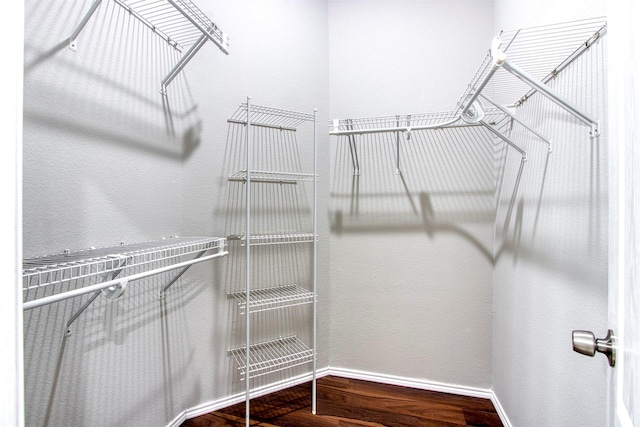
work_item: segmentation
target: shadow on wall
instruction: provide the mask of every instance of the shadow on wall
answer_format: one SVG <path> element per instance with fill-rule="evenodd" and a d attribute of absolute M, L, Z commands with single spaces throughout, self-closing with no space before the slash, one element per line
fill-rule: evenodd
<path fill-rule="evenodd" d="M 409 139 L 404 136 L 398 141 L 396 133 L 365 134 L 356 136 L 357 161 L 348 137 L 337 136 L 331 197 L 332 207 L 330 213 L 331 231 L 336 234 L 374 233 L 423 233 L 430 240 L 441 234 L 454 234 L 462 237 L 478 250 L 491 264 L 494 260 L 492 244 L 473 230 L 478 226 L 491 226 L 494 222 L 494 196 L 495 192 L 494 151 L 503 144 L 497 144 L 489 132 L 475 126 L 443 129 L 412 131 Z"/>
<path fill-rule="evenodd" d="M 179 160 L 188 158 L 200 143 L 201 120 L 183 72 L 168 86 L 166 96 L 160 93 L 160 82 L 181 56 L 179 52 L 115 2 L 103 2 L 78 36 L 76 52 L 69 49 L 69 38 L 79 25 L 90 6 L 71 3 L 26 2 L 25 46 L 24 117 L 26 126 L 33 125 L 48 129 L 52 134 L 61 133 L 66 138 L 105 142 Z"/>
<path fill-rule="evenodd" d="M 188 280 L 181 278 L 175 283 L 164 298 L 159 298 L 159 291 L 175 277 L 176 272 L 168 272 L 131 283 L 124 295 L 114 300 L 100 296 L 83 311 L 82 307 L 90 299 L 89 295 L 74 298 L 25 311 L 24 322 L 25 396 L 27 425 L 55 426 L 60 425 L 123 425 L 145 423 L 140 417 L 148 417 L 148 410 L 158 414 L 158 419 L 171 420 L 183 407 L 183 389 L 197 379 L 190 378 L 190 367 L 195 357 L 185 330 L 185 308 L 209 285 L 208 280 Z"/>

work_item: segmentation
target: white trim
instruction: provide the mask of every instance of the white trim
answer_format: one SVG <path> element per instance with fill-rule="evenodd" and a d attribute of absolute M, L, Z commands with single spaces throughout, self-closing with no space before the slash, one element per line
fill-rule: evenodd
<path fill-rule="evenodd" d="M 173 419 L 166 427 L 179 427 L 184 421 L 240 403 L 245 401 L 246 395 L 244 391 L 234 395 L 204 403 L 191 408 L 187 409 Z M 286 389 L 312 380 L 312 373 L 306 373 L 293 378 L 280 381 L 252 390 L 250 395 L 251 399 Z M 329 375 L 329 368 L 324 368 L 317 371 L 316 378 L 320 378 Z"/>
<path fill-rule="evenodd" d="M 491 392 L 491 400 L 502 423 L 504 427 L 512 427 L 512 425 L 506 413 L 497 396 L 493 390 Z"/>
<path fill-rule="evenodd" d="M 326 367 L 317 371 L 316 379 L 326 376 L 332 376 L 369 381 L 418 389 L 487 399 L 492 402 L 500 419 L 505 427 L 512 427 L 504 409 L 493 390 L 481 388 L 450 384 L 370 372 L 341 368 Z M 166 427 L 178 427 L 186 420 L 225 408 L 245 401 L 245 392 L 201 404 L 184 411 L 170 422 Z M 252 391 L 250 398 L 254 398 L 278 391 L 310 381 L 312 377 L 311 372 L 265 386 Z"/>
<path fill-rule="evenodd" d="M 492 391 L 488 389 L 479 388 L 443 383 L 390 375 L 355 370 L 342 368 L 329 368 L 329 375 L 347 378 L 364 380 L 393 385 L 397 385 L 419 389 L 453 394 L 472 397 L 491 399 L 493 395 Z"/>

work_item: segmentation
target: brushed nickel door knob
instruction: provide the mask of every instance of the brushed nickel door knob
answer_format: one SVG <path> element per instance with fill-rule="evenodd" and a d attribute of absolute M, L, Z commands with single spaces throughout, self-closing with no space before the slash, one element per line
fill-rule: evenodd
<path fill-rule="evenodd" d="M 608 330 L 607 337 L 600 339 L 596 339 L 594 334 L 590 331 L 578 330 L 574 330 L 572 334 L 573 350 L 583 355 L 594 356 L 598 352 L 605 354 L 607 357 L 611 367 L 615 367 L 616 355 L 615 335 L 612 330 Z"/>

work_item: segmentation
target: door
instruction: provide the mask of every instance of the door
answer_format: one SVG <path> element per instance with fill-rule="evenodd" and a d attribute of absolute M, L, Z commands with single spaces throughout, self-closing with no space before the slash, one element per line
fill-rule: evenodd
<path fill-rule="evenodd" d="M 640 427 L 640 118 L 640 31 L 636 23 L 640 13 L 640 2 L 633 0 L 609 1 L 609 68 L 609 98 L 610 190 L 610 209 L 609 326 L 617 336 L 616 366 L 610 371 L 609 406 L 610 426 Z"/>

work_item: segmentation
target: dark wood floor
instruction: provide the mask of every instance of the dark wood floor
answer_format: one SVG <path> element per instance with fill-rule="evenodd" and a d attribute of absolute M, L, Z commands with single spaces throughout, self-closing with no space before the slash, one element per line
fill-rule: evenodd
<path fill-rule="evenodd" d="M 491 400 L 435 392 L 329 376 L 317 380 L 317 415 L 311 415 L 310 382 L 256 399 L 251 400 L 251 424 L 257 426 L 300 427 L 347 427 L 364 426 L 417 427 L 474 426 L 503 427 Z M 191 419 L 182 424 L 183 427 L 244 426 L 245 403 L 241 403 L 222 410 Z"/>

